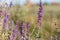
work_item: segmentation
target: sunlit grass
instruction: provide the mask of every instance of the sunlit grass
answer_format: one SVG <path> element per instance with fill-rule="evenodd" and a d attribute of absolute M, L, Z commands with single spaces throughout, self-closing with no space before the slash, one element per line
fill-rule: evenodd
<path fill-rule="evenodd" d="M 42 27 L 41 30 L 39 31 L 41 34 L 40 36 L 41 36 L 41 38 L 43 38 L 43 40 L 49 40 L 50 39 L 50 37 L 52 35 L 54 36 L 54 35 L 57 35 L 55 33 L 56 32 L 56 29 L 58 27 L 60 28 L 60 11 L 59 10 L 60 10 L 60 6 L 53 6 L 53 5 L 50 5 L 48 6 L 48 5 L 47 6 L 44 6 L 44 10 L 43 10 Z M 8 10 L 7 9 L 3 9 L 6 10 L 11 13 L 10 14 L 11 16 L 10 16 L 11 17 L 10 20 L 13 20 L 16 25 L 16 20 L 19 20 L 20 23 L 23 19 L 25 22 L 30 22 L 31 25 L 30 27 L 30 30 L 29 31 L 30 31 L 30 35 L 32 40 L 36 40 L 36 34 L 38 29 L 38 26 L 37 26 L 37 14 L 39 9 L 39 6 L 37 6 L 35 5 L 29 8 L 29 7 L 26 6 L 20 7 L 20 6 L 15 6 Z M 2 40 L 4 40 L 4 37 L 5 37 L 4 33 L 0 34 L 2 38 Z M 0 31 L 2 31 L 2 28 L 0 27 Z M 55 23 L 57 24 L 55 25 Z M 6 35 L 8 35 L 6 34 Z M 1 26 L 1 25 L 0 25 Z"/>

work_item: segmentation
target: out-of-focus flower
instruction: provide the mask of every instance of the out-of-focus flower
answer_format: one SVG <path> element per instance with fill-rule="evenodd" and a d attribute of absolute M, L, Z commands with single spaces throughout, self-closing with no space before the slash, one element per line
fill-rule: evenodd
<path fill-rule="evenodd" d="M 5 7 L 8 8 L 8 3 L 5 3 Z"/>
<path fill-rule="evenodd" d="M 10 36 L 10 40 L 16 40 L 16 33 L 12 33 Z"/>
<path fill-rule="evenodd" d="M 8 22 L 7 21 L 6 17 L 4 20 L 4 23 Z"/>
<path fill-rule="evenodd" d="M 9 7 L 11 7 L 13 4 L 11 0 Z"/>
<path fill-rule="evenodd" d="M 30 23 L 28 21 L 26 24 L 26 40 L 29 40 L 30 35 L 29 37 L 30 32 L 29 34 Z"/>
<path fill-rule="evenodd" d="M 21 36 L 20 31 L 17 32 L 18 40 L 21 40 Z"/>
<path fill-rule="evenodd" d="M 22 36 L 21 40 L 25 40 L 25 33 L 26 29 L 25 31 L 24 21 L 21 21 L 20 28 L 21 38 Z"/>
<path fill-rule="evenodd" d="M 27 29 L 30 28 L 30 23 L 28 21 L 26 25 Z"/>
<path fill-rule="evenodd" d="M 23 25 L 23 21 L 21 21 L 20 28 L 20 32 L 22 36 L 22 31 L 24 26 Z"/>
<path fill-rule="evenodd" d="M 9 18 L 9 14 L 6 14 L 6 18 Z"/>
<path fill-rule="evenodd" d="M 10 36 L 10 40 L 16 40 L 17 32 L 18 34 L 18 19 L 16 22 L 16 25 L 12 32 Z M 19 35 L 20 35 L 20 34 L 19 33 Z"/>
<path fill-rule="evenodd" d="M 4 19 L 4 27 L 3 25 L 4 30 L 8 30 L 8 26 L 9 16 L 7 12 Z"/>
<path fill-rule="evenodd" d="M 4 23 L 7 23 L 8 19 L 9 19 L 9 15 L 7 13 L 5 16 Z"/>

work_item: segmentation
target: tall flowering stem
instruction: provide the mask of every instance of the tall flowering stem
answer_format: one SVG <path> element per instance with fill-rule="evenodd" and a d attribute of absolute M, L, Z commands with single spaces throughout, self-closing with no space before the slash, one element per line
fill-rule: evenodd
<path fill-rule="evenodd" d="M 21 39 L 21 40 L 25 40 L 25 30 L 24 21 L 21 21 L 20 27 Z"/>
<path fill-rule="evenodd" d="M 38 14 L 38 26 L 39 30 L 38 28 L 37 40 L 41 40 L 38 38 L 40 38 L 40 34 L 39 36 L 41 27 L 42 22 L 42 18 L 43 8 L 41 0 L 40 1 L 40 6 Z"/>
<path fill-rule="evenodd" d="M 8 32 L 9 28 L 8 29 L 9 25 L 8 23 L 9 21 L 9 13 L 8 13 L 4 10 L 0 10 L 0 19 L 2 32 L 2 35 L 4 35 L 1 40 L 7 39 L 8 39 L 8 34 L 9 36 Z M 6 14 L 6 15 L 5 16 L 5 14 Z M 5 39 L 3 39 L 3 38 L 4 38 Z"/>
<path fill-rule="evenodd" d="M 22 36 L 23 34 L 23 32 L 22 31 L 24 26 L 23 25 L 23 21 L 21 21 L 20 28 L 20 32 Z"/>
<path fill-rule="evenodd" d="M 11 0 L 9 7 L 11 7 L 13 4 Z"/>
<path fill-rule="evenodd" d="M 8 3 L 6 1 L 5 6 L 7 9 L 8 7 Z"/>
<path fill-rule="evenodd" d="M 4 19 L 4 27 L 3 25 L 4 30 L 8 30 L 8 27 L 9 15 L 7 12 Z"/>
<path fill-rule="evenodd" d="M 40 6 L 38 14 L 38 23 L 41 27 L 42 16 L 43 10 L 43 8 L 41 0 L 40 1 Z"/>
<path fill-rule="evenodd" d="M 20 32 L 18 30 L 19 26 L 18 25 L 18 21 L 16 21 L 16 25 L 12 32 L 10 36 L 10 40 L 16 40 L 18 34 L 18 39 L 20 40 L 21 36 L 20 38 Z"/>

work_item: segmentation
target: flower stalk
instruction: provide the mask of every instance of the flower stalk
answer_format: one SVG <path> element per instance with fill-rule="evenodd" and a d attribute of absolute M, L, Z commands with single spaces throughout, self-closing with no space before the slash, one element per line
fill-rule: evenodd
<path fill-rule="evenodd" d="M 37 40 L 40 40 L 40 34 L 39 36 L 40 32 L 40 31 L 42 23 L 42 18 L 43 8 L 41 0 L 40 1 L 40 7 L 38 13 L 38 33 L 36 34 L 37 36 Z"/>
<path fill-rule="evenodd" d="M 41 0 L 40 1 L 40 7 L 38 13 L 38 23 L 41 27 L 42 16 L 43 10 L 43 8 Z"/>
<path fill-rule="evenodd" d="M 26 40 L 30 40 L 30 31 L 29 33 L 30 23 L 28 21 L 26 24 Z"/>

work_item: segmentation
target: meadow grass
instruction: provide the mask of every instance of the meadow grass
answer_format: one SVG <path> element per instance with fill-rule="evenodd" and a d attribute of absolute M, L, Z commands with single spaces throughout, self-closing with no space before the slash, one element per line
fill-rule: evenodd
<path fill-rule="evenodd" d="M 53 36 L 53 38 L 56 34 L 58 36 L 56 29 L 56 28 L 60 28 L 60 5 L 44 5 L 43 7 L 43 11 L 42 24 L 41 30 L 39 31 L 40 33 L 40 39 L 43 40 L 51 40 L 51 38 L 49 37 Z M 26 22 L 24 23 L 29 22 L 30 22 L 30 27 L 29 32 L 30 30 L 30 36 L 32 40 L 34 40 L 38 37 L 36 37 L 38 28 L 37 23 L 37 15 L 39 8 L 39 6 L 34 5 L 31 7 L 26 6 L 26 5 L 21 7 L 18 5 L 16 6 L 14 6 L 9 9 L 10 10 L 5 9 L 6 11 L 10 13 L 10 21 L 13 20 L 14 22 L 14 26 L 16 24 L 16 20 L 18 20 L 20 22 L 23 20 Z M 60 40 L 59 37 L 60 37 L 59 35 L 58 40 Z M 4 34 L 1 35 L 3 36 Z M 2 37 L 2 38 L 3 38 L 3 37 Z"/>

